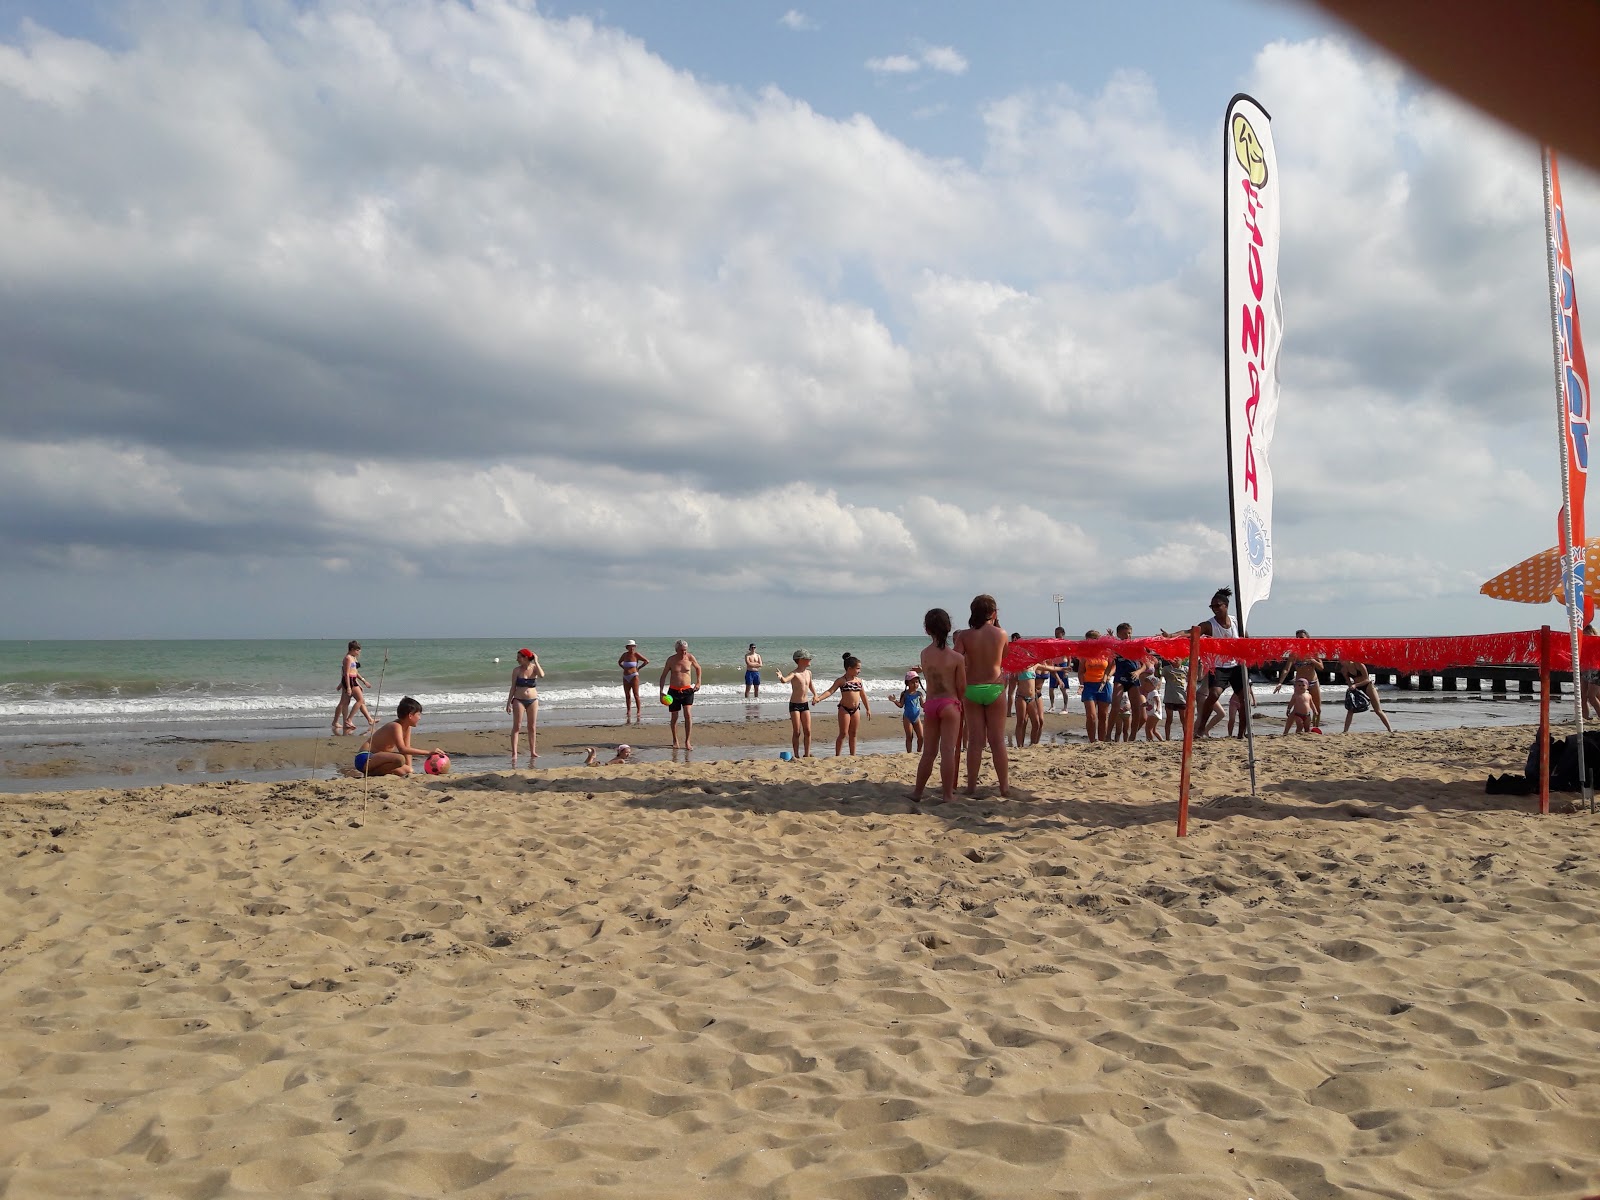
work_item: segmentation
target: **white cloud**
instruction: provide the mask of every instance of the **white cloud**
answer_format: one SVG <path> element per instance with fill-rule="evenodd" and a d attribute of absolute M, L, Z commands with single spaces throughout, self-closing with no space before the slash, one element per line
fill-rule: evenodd
<path fill-rule="evenodd" d="M 919 54 L 922 63 L 931 69 L 946 74 L 960 75 L 965 73 L 969 66 L 967 59 L 951 46 L 930 46 L 922 49 Z"/>
<path fill-rule="evenodd" d="M 870 58 L 865 64 L 868 70 L 881 75 L 908 75 L 917 73 L 925 68 L 940 73 L 962 76 L 967 70 L 969 65 L 967 59 L 952 46 L 922 46 L 913 54 L 896 54 Z"/>
<path fill-rule="evenodd" d="M 922 64 L 919 59 L 902 54 L 869 58 L 865 63 L 869 71 L 881 74 L 911 74 L 921 69 Z"/>
<path fill-rule="evenodd" d="M 810 31 L 818 28 L 814 20 L 804 13 L 795 9 L 789 9 L 780 17 L 780 24 L 789 29 L 796 31 Z"/>
<path fill-rule="evenodd" d="M 520 4 L 344 1 L 268 11 L 248 30 L 221 11 L 130 14 L 128 49 L 111 51 L 37 32 L 0 49 L 0 341 L 9 381 L 0 423 L 0 552 L 68 588 L 133 557 L 302 564 L 358 579 L 404 568 L 419 579 L 494 580 L 511 559 L 578 588 L 643 577 L 656 589 L 725 588 L 760 596 L 855 595 L 926 608 L 926 594 L 1072 586 L 1102 624 L 1112 603 L 1142 627 L 1174 623 L 1229 573 L 1221 470 L 1217 146 L 1170 121 L 1152 78 L 1120 71 L 1094 96 L 1056 87 L 996 98 L 983 109 L 988 151 L 976 165 L 920 155 L 863 116 L 833 120 L 777 89 L 744 96 L 671 68 L 636 40 L 582 20 L 553 21 Z M 1330 626 L 1367 601 L 1418 597 L 1466 622 L 1476 582 L 1550 542 L 1555 506 L 1537 163 L 1530 147 L 1332 40 L 1268 46 L 1249 85 L 1274 113 L 1285 193 L 1283 406 L 1275 449 L 1280 580 L 1257 620 Z M 1582 279 L 1600 277 L 1599 187 L 1577 169 L 1566 176 Z M 906 73 L 965 65 L 952 49 L 897 56 Z"/>

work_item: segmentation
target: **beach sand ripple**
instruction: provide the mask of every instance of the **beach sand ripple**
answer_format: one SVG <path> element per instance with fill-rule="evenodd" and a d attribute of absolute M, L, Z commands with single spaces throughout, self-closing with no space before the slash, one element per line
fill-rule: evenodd
<path fill-rule="evenodd" d="M 1534 815 L 1529 798 L 1485 796 L 1484 776 L 1521 767 L 1528 729 L 1264 740 L 1254 798 L 1237 744 L 1198 746 L 1191 837 L 1175 839 L 1176 746 L 1039 746 L 1015 755 L 1014 796 L 923 808 L 909 803 L 910 757 L 642 765 L 411 780 L 206 784 L 9 797 L 0 808 L 0 1079 L 0 1191 L 12 1196 L 411 1196 L 989 1198 L 1575 1197 L 1600 1189 L 1600 829 L 1587 814 Z"/>

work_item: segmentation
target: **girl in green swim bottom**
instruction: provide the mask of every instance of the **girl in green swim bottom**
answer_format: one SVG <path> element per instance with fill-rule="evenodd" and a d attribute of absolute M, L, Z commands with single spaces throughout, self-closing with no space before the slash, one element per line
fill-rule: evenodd
<path fill-rule="evenodd" d="M 1008 762 L 1005 741 L 1006 710 L 1003 702 L 1005 687 L 1001 664 L 1008 638 L 998 623 L 997 603 L 991 595 L 980 594 L 971 602 L 968 628 L 955 634 L 954 648 L 964 656 L 967 682 L 964 692 L 963 708 L 967 729 L 967 796 L 975 797 L 984 746 L 986 741 L 994 762 L 999 794 L 1003 799 L 1009 796 Z"/>

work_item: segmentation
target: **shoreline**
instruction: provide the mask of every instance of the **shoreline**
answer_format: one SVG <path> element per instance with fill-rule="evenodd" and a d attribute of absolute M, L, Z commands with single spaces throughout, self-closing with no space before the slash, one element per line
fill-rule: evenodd
<path fill-rule="evenodd" d="M 226 777 L 267 782 L 291 778 L 305 771 L 330 774 L 350 762 L 365 735 L 185 738 L 168 734 L 135 734 L 115 743 L 84 737 L 40 738 L 9 747 L 0 758 L 0 793 L 23 793 L 57 788 L 79 790 L 98 787 L 201 782 Z M 671 727 L 660 717 L 642 724 L 594 723 L 568 725 L 540 723 L 540 757 L 535 768 L 526 767 L 526 738 L 517 773 L 580 765 L 586 748 L 594 745 L 604 758 L 619 744 L 630 744 L 638 762 L 671 761 Z M 765 718 L 696 721 L 694 750 L 690 752 L 703 762 L 770 757 L 790 748 L 789 720 Z M 425 724 L 413 736 L 414 745 L 440 746 L 452 757 L 453 775 L 509 770 L 509 728 L 501 727 L 430 732 Z M 899 711 L 866 720 L 858 737 L 858 758 L 905 754 Z M 1042 739 L 1083 741 L 1080 713 L 1046 713 Z M 812 756 L 831 758 L 838 725 L 830 712 L 813 720 Z"/>
<path fill-rule="evenodd" d="M 0 795 L 215 782 L 270 782 L 334 778 L 352 759 L 365 734 L 241 737 L 224 734 L 190 737 L 136 729 L 113 741 L 85 734 L 20 741 L 0 750 Z M 702 764 L 777 758 L 790 747 L 789 719 L 748 715 L 697 721 L 693 751 L 672 749 L 670 727 L 663 715 L 639 724 L 592 722 L 578 724 L 540 723 L 540 757 L 533 767 L 526 766 L 526 740 L 516 769 L 509 766 L 509 729 L 503 725 L 465 729 L 418 730 L 413 739 L 418 746 L 440 746 L 451 756 L 453 777 L 493 772 L 519 775 L 581 765 L 586 747 L 595 746 L 603 761 L 622 742 L 634 748 L 634 763 Z M 916 754 L 906 752 L 898 710 L 863 722 L 856 758 L 906 758 L 915 764 Z M 1046 712 L 1039 747 L 1090 746 L 1083 733 L 1081 712 Z M 831 710 L 813 714 L 812 759 L 832 759 L 837 725 Z M 1371 719 L 1357 724 L 1350 736 L 1339 733 L 1342 716 L 1336 716 L 1318 741 L 1384 731 Z M 1258 712 L 1258 741 L 1269 747 L 1280 738 L 1273 711 Z M 1537 723 L 1509 720 L 1486 728 L 1514 731 L 1529 740 Z M 1552 714 L 1552 730 L 1572 722 Z M 1214 735 L 1204 745 L 1230 740 Z"/>

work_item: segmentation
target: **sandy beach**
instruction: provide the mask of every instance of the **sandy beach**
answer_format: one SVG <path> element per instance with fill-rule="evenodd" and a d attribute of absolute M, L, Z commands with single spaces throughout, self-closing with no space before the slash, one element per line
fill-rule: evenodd
<path fill-rule="evenodd" d="M 0 1192 L 16 1196 L 1040 1197 L 1453 1197 L 1577 1197 L 1600 1189 L 1600 975 L 1596 966 L 1600 825 L 1586 814 L 1534 815 L 1530 798 L 1484 795 L 1487 773 L 1522 770 L 1529 730 L 1291 738 L 1263 746 L 1258 797 L 1250 799 L 1238 744 L 1201 746 L 1190 838 L 1175 839 L 1176 746 L 1041 746 L 1016 755 L 1013 796 L 919 810 L 908 802 L 909 756 L 633 765 L 391 781 L 221 782 L 9 796 L 0 805 L 6 872 L 0 964 Z"/>

